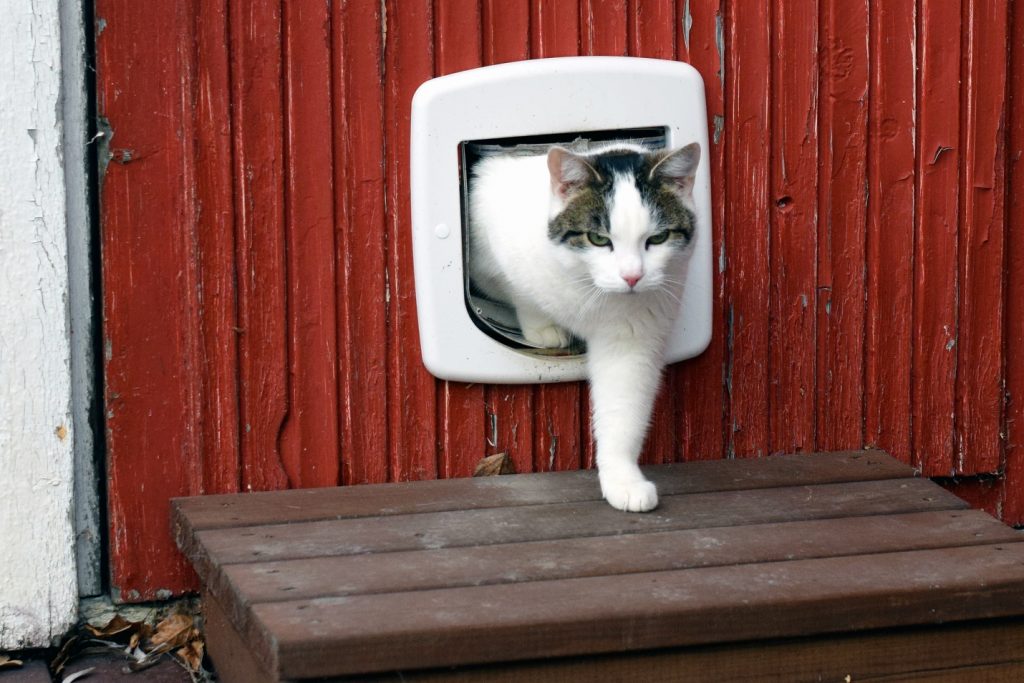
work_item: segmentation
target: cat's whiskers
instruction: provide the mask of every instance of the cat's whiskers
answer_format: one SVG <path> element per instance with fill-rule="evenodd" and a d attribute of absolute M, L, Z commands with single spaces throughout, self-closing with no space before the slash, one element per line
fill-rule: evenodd
<path fill-rule="evenodd" d="M 591 285 L 585 299 L 576 312 L 572 321 L 571 329 L 578 329 L 579 324 L 590 311 L 591 307 L 600 302 L 603 292 L 597 287 Z"/>

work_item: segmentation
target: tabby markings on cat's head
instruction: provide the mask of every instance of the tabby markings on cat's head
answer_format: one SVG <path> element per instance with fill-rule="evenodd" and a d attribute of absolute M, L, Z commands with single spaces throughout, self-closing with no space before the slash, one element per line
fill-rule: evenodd
<path fill-rule="evenodd" d="M 692 196 L 694 176 L 700 157 L 699 145 L 694 143 L 677 150 L 653 152 L 630 146 L 616 146 L 588 155 L 577 155 L 557 146 L 547 153 L 554 215 L 549 222 L 548 236 L 555 243 L 575 252 L 589 271 L 596 287 L 609 292 L 632 292 L 653 289 L 672 279 L 669 269 L 674 256 L 691 244 L 695 231 L 695 215 Z"/>

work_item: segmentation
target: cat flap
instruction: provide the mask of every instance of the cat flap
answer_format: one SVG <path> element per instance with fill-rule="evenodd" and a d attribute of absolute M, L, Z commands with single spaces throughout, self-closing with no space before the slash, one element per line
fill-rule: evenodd
<path fill-rule="evenodd" d="M 508 383 L 555 382 L 582 379 L 586 374 L 584 349 L 578 344 L 554 354 L 532 348 L 517 336 L 516 318 L 499 302 L 479 296 L 467 284 L 465 225 L 466 174 L 482 155 L 512 146 L 515 153 L 535 154 L 556 144 L 575 152 L 612 139 L 661 138 L 655 145 L 673 149 L 695 142 L 703 152 L 694 176 L 692 191 L 696 226 L 692 255 L 681 278 L 685 280 L 677 321 L 669 340 L 666 360 L 673 362 L 699 354 L 710 342 L 712 281 L 710 187 L 708 135 L 703 83 L 698 73 L 687 64 L 672 61 L 622 57 L 568 57 L 517 62 L 473 69 L 427 81 L 417 90 L 412 103 L 411 156 L 412 231 L 418 323 L 423 362 L 434 376 L 451 380 Z"/>

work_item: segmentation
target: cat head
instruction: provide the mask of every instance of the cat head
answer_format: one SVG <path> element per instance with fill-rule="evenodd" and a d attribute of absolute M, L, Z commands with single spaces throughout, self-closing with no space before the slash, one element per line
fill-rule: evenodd
<path fill-rule="evenodd" d="M 700 159 L 700 146 L 694 143 L 676 150 L 651 152 L 635 146 L 612 146 L 583 156 L 559 147 L 550 148 L 547 157 L 551 186 L 551 205 L 548 236 L 558 249 L 563 264 L 572 271 L 586 270 L 597 288 L 607 292 L 624 293 L 654 290 L 678 278 L 674 266 L 682 255 L 686 254 L 695 234 L 696 215 L 692 193 L 695 173 Z"/>

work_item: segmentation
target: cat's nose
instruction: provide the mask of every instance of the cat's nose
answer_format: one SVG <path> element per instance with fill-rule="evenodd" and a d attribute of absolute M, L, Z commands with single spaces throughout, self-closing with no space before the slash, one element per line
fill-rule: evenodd
<path fill-rule="evenodd" d="M 631 274 L 627 275 L 622 275 L 622 279 L 629 285 L 630 289 L 633 289 L 642 277 L 642 274 Z"/>

